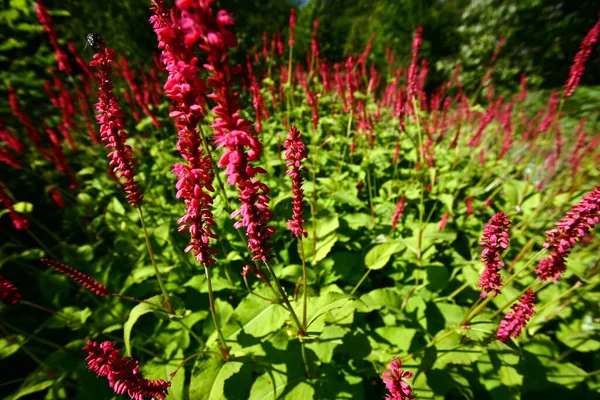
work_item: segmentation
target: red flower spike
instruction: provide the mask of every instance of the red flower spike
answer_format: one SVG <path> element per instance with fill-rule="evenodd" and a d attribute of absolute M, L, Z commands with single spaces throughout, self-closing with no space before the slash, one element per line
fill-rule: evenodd
<path fill-rule="evenodd" d="M 565 263 L 570 251 L 571 247 L 580 240 L 585 238 L 594 227 L 600 223 L 600 185 L 584 196 L 581 202 L 573 206 L 571 210 L 567 212 L 566 216 L 555 224 L 557 228 L 546 232 L 548 238 L 543 246 L 551 251 L 551 255 L 539 262 L 538 267 L 535 271 L 539 279 L 544 280 L 551 278 L 555 281 L 560 278 L 565 269 Z"/>
<path fill-rule="evenodd" d="M 298 239 L 302 236 L 307 237 L 308 233 L 303 227 L 303 204 L 304 196 L 302 187 L 303 179 L 301 172 L 308 170 L 302 166 L 302 162 L 307 158 L 308 154 L 306 147 L 302 141 L 301 134 L 294 125 L 290 130 L 289 135 L 284 144 L 286 151 L 285 155 L 287 161 L 285 166 L 289 168 L 286 174 L 290 176 L 292 180 L 293 192 L 294 197 L 292 201 L 293 209 L 293 219 L 287 222 L 287 226 Z"/>
<path fill-rule="evenodd" d="M 198 124 L 202 121 L 206 107 L 204 95 L 208 89 L 205 83 L 199 76 L 200 68 L 197 64 L 198 59 L 193 48 L 185 45 L 184 40 L 185 32 L 174 21 L 176 10 L 168 10 L 163 1 L 155 1 L 151 9 L 154 14 L 150 19 L 162 50 L 160 60 L 168 74 L 167 80 L 164 87 L 166 96 L 172 101 L 171 116 L 178 131 L 178 139 L 177 150 L 186 162 L 173 165 L 173 171 L 178 179 L 176 184 L 177 192 L 176 197 L 184 200 L 186 207 L 186 214 L 178 220 L 180 231 L 189 231 L 191 239 L 186 251 L 191 251 L 201 264 L 215 264 L 214 256 L 217 251 L 210 248 L 210 239 L 219 238 L 212 230 L 214 223 L 211 212 L 213 200 L 210 194 L 214 189 L 212 185 L 213 175 L 210 157 L 203 154 L 202 141 L 197 131 Z"/>
<path fill-rule="evenodd" d="M 88 339 L 88 344 L 81 349 L 89 354 L 86 358 L 88 369 L 100 376 L 107 377 L 110 386 L 116 394 L 127 394 L 132 399 L 137 400 L 156 399 L 163 400 L 168 394 L 168 389 L 172 384 L 161 379 L 155 380 L 144 379 L 139 372 L 139 362 L 129 357 L 120 358 L 121 350 L 115 348 L 115 342 L 105 341 L 99 344 L 98 343 Z"/>
<path fill-rule="evenodd" d="M 415 398 L 415 396 L 409 383 L 404 380 L 406 379 L 410 379 L 414 376 L 412 372 L 401 369 L 402 363 L 400 359 L 395 358 L 389 363 L 388 368 L 391 371 L 386 371 L 381 374 L 384 376 L 383 381 L 387 389 L 390 393 L 386 395 L 385 400 L 411 400 Z"/>
<path fill-rule="evenodd" d="M 96 295 L 102 297 L 108 295 L 109 291 L 107 287 L 101 284 L 94 280 L 90 277 L 83 273 L 67 266 L 57 261 L 46 259 L 41 259 L 40 261 L 45 264 L 55 269 L 70 278 L 77 282 L 82 286 L 86 288 Z"/>
<path fill-rule="evenodd" d="M 591 54 L 593 48 L 597 42 L 600 34 L 600 14 L 599 19 L 586 36 L 580 45 L 580 50 L 576 55 L 573 63 L 571 67 L 569 76 L 564 86 L 564 97 L 569 97 L 573 94 L 580 82 L 581 77 L 585 70 L 585 65 Z"/>
<path fill-rule="evenodd" d="M 504 262 L 500 259 L 500 255 L 508 248 L 510 222 L 508 219 L 508 215 L 502 212 L 499 212 L 492 217 L 486 225 L 481 239 L 480 246 L 484 247 L 481 256 L 481 261 L 485 263 L 485 268 L 480 277 L 478 284 L 482 289 L 481 297 L 485 299 L 491 291 L 495 296 L 499 294 L 502 287 L 500 271 L 499 273 L 500 268 L 504 266 Z"/>
<path fill-rule="evenodd" d="M 176 18 L 176 26 L 184 32 L 184 42 L 190 46 L 196 44 L 207 54 L 207 62 L 204 66 L 209 72 L 208 83 L 214 92 L 206 96 L 217 103 L 213 110 L 217 116 L 212 125 L 217 145 L 226 149 L 219 162 L 219 167 L 226 167 L 227 184 L 237 186 L 241 208 L 231 214 L 231 218 L 242 217 L 234 224 L 235 228 L 245 227 L 248 238 L 248 246 L 254 255 L 253 260 L 266 262 L 272 258 L 269 240 L 275 229 L 266 225 L 273 215 L 268 206 L 269 199 L 267 186 L 257 179 L 253 179 L 256 175 L 267 172 L 262 168 L 253 166 L 249 163 L 258 159 L 262 150 L 261 142 L 249 131 L 250 123 L 240 117 L 239 93 L 233 91 L 233 76 L 238 68 L 232 69 L 228 64 L 227 49 L 237 46 L 237 37 L 227 28 L 234 23 L 232 16 L 224 10 L 219 10 L 215 18 L 211 6 L 214 0 L 195 2 L 184 0 L 177 0 L 175 4 L 181 11 L 181 18 Z"/>
<path fill-rule="evenodd" d="M 59 70 L 60 70 L 70 75 L 72 71 L 66 52 L 63 51 L 58 42 L 58 36 L 54 28 L 53 22 L 46 8 L 40 0 L 36 0 L 36 10 L 39 22 L 42 26 L 44 32 L 48 34 L 50 42 L 55 51 L 55 55 Z"/>
<path fill-rule="evenodd" d="M 12 221 L 14 227 L 18 230 L 24 230 L 29 228 L 29 221 L 21 214 L 16 211 L 13 206 L 13 201 L 5 191 L 5 186 L 0 181 L 0 203 L 3 204 L 6 209 L 9 210 L 9 215 Z"/>
<path fill-rule="evenodd" d="M 0 274 L 0 301 L 10 304 L 16 304 L 22 298 L 18 291 L 18 288 L 14 286 L 11 282 L 7 280 Z"/>
<path fill-rule="evenodd" d="M 505 343 L 507 342 L 510 337 L 517 338 L 527 323 L 535 313 L 534 309 L 535 305 L 535 291 L 529 290 L 517 301 L 519 302 L 512 306 L 513 311 L 506 314 L 504 318 L 500 323 L 498 330 L 495 337 Z"/>
<path fill-rule="evenodd" d="M 391 221 L 392 229 L 396 229 L 396 228 L 405 208 L 405 203 L 406 197 L 404 194 L 398 203 L 392 217 Z"/>
<path fill-rule="evenodd" d="M 133 153 L 131 146 L 125 144 L 127 136 L 124 130 L 123 116 L 118 101 L 114 95 L 113 90 L 111 65 L 116 55 L 113 49 L 107 47 L 100 39 L 98 44 L 98 52 L 93 56 L 94 60 L 89 65 L 96 68 L 96 77 L 99 99 L 95 106 L 98 113 L 96 117 L 99 126 L 102 141 L 107 143 L 105 147 L 112 150 L 108 155 L 113 171 L 119 179 L 121 185 L 126 193 L 129 203 L 133 205 L 140 205 L 143 200 L 143 193 L 139 184 L 135 179 L 135 169 L 138 165 Z"/>

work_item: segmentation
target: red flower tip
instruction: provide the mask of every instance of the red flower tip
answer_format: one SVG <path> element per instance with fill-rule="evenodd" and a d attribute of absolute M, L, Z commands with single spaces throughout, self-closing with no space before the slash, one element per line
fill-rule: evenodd
<path fill-rule="evenodd" d="M 14 286 L 11 282 L 7 280 L 0 274 L 0 301 L 2 301 L 11 304 L 15 304 L 22 298 L 18 291 L 18 288 Z"/>
<path fill-rule="evenodd" d="M 98 296 L 105 296 L 109 294 L 108 288 L 94 280 L 90 277 L 83 273 L 67 266 L 57 261 L 46 259 L 41 259 L 40 261 L 49 266 L 64 274 L 92 292 L 93 293 Z"/>

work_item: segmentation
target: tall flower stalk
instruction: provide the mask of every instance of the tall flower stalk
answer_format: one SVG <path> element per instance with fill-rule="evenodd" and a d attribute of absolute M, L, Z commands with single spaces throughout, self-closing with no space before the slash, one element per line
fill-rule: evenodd
<path fill-rule="evenodd" d="M 291 230 L 293 235 L 298 239 L 302 262 L 303 278 L 303 303 L 302 326 L 304 331 L 306 331 L 307 326 L 307 275 L 306 262 L 303 244 L 303 237 L 307 237 L 308 233 L 302 225 L 306 222 L 303 218 L 304 210 L 304 195 L 302 187 L 303 179 L 301 172 L 308 170 L 302 166 L 302 162 L 307 159 L 308 153 L 306 147 L 302 141 L 301 133 L 295 126 L 291 126 L 288 137 L 284 143 L 287 170 L 286 174 L 290 176 L 292 180 L 293 193 L 292 208 L 292 219 L 287 222 L 287 227 Z"/>
<path fill-rule="evenodd" d="M 250 122 L 243 119 L 240 114 L 239 93 L 233 91 L 233 75 L 235 71 L 230 67 L 227 49 L 237 46 L 237 37 L 228 28 L 234 24 L 232 16 L 224 10 L 219 10 L 215 19 L 211 6 L 216 0 L 205 0 L 197 3 L 186 0 L 177 0 L 174 5 L 181 10 L 181 18 L 177 19 L 178 27 L 184 31 L 184 43 L 189 46 L 197 44 L 207 57 L 207 62 L 204 66 L 210 74 L 207 80 L 213 92 L 206 96 L 218 104 L 212 109 L 216 116 L 212 127 L 217 147 L 226 149 L 217 164 L 225 169 L 228 185 L 237 187 L 241 208 L 231 213 L 231 218 L 242 217 L 233 225 L 237 229 L 244 227 L 248 240 L 248 247 L 253 255 L 253 261 L 262 262 L 272 275 L 282 297 L 302 335 L 303 333 L 301 325 L 281 285 L 269 263 L 272 258 L 270 237 L 276 230 L 267 224 L 273 215 L 268 206 L 268 187 L 258 179 L 256 175 L 267 173 L 262 167 L 252 166 L 251 162 L 258 160 L 262 151 L 261 143 L 254 133 L 250 131 Z M 260 267 L 257 263 L 257 273 L 262 274 Z"/>
<path fill-rule="evenodd" d="M 183 30 L 176 22 L 177 9 L 169 10 L 162 0 L 156 0 L 151 9 L 154 14 L 150 19 L 158 39 L 161 52 L 161 61 L 168 75 L 164 88 L 166 96 L 172 101 L 170 116 L 174 121 L 178 134 L 177 150 L 185 162 L 173 165 L 173 171 L 177 177 L 177 198 L 182 198 L 186 206 L 186 213 L 177 221 L 180 225 L 179 231 L 188 231 L 192 240 L 184 251 L 193 253 L 196 259 L 204 268 L 207 279 L 211 314 L 224 354 L 227 354 L 227 346 L 216 317 L 212 287 L 210 265 L 216 263 L 214 256 L 217 252 L 210 247 L 210 241 L 218 238 L 211 228 L 215 225 L 212 212 L 213 199 L 210 193 L 214 192 L 213 184 L 212 160 L 208 147 L 204 153 L 202 138 L 198 131 L 198 124 L 203 120 L 206 106 L 204 95 L 209 89 L 199 75 L 200 69 L 194 47 L 186 42 Z"/>
<path fill-rule="evenodd" d="M 97 49 L 97 53 L 93 55 L 94 60 L 89 65 L 96 68 L 96 80 L 98 88 L 98 102 L 95 106 L 98 113 L 96 117 L 100 129 L 101 141 L 108 143 L 104 146 L 112 150 L 108 155 L 109 163 L 117 177 L 123 189 L 130 204 L 136 206 L 145 238 L 149 256 L 155 272 L 159 286 L 163 295 L 166 309 L 171 313 L 172 309 L 169 297 L 156 264 L 154 254 L 145 223 L 142 209 L 143 193 L 139 184 L 135 177 L 135 170 L 138 165 L 130 145 L 126 145 L 127 135 L 124 130 L 125 125 L 120 105 L 113 92 L 112 73 L 112 64 L 116 57 L 115 51 L 107 47 L 102 39 L 96 35 L 92 38 Z"/>

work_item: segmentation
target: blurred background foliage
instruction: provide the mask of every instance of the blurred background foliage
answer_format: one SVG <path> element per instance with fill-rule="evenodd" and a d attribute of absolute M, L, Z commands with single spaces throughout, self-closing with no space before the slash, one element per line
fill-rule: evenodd
<path fill-rule="evenodd" d="M 529 88 L 547 88 L 560 87 L 568 75 L 569 67 L 585 34 L 595 23 L 600 7 L 598 0 L 296 0 L 219 0 L 217 6 L 234 12 L 239 43 L 233 58 L 241 63 L 254 46 L 261 48 L 264 30 L 269 32 L 269 37 L 279 29 L 287 41 L 289 9 L 293 7 L 298 9 L 296 57 L 304 57 L 304 53 L 310 50 L 310 36 L 315 18 L 321 21 L 318 32 L 321 55 L 332 63 L 342 60 L 345 56 L 362 52 L 372 33 L 377 33 L 369 61 L 384 64 L 386 45 L 394 52 L 398 64 L 404 65 L 408 63 L 413 32 L 419 25 L 424 27 L 422 54 L 430 63 L 428 85 L 433 88 L 449 77 L 459 61 L 462 67 L 461 78 L 467 90 L 475 89 L 491 65 L 491 58 L 502 37 L 506 41 L 495 67 L 492 79 L 498 91 L 514 91 L 518 85 L 521 72 L 527 73 Z M 86 60 L 91 58 L 92 50 L 84 50 L 87 32 L 97 32 L 119 52 L 142 64 L 151 62 L 151 54 L 156 48 L 156 40 L 149 24 L 149 0 L 105 0 L 101 2 L 72 0 L 47 0 L 43 3 L 49 8 L 62 44 L 72 39 Z M 46 65 L 54 65 L 53 52 L 36 18 L 33 0 L 0 0 L 0 91 L 3 99 L 0 103 L 0 113 L 7 115 L 6 89 L 9 83 L 30 95 L 34 101 L 44 78 Z M 600 51 L 594 51 L 587 65 L 582 84 L 587 85 L 600 85 Z"/>

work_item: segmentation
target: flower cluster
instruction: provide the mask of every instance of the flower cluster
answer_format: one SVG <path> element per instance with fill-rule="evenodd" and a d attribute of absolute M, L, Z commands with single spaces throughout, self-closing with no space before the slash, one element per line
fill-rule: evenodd
<path fill-rule="evenodd" d="M 268 243 L 275 229 L 266 225 L 273 215 L 268 206 L 268 187 L 258 179 L 252 179 L 258 174 L 267 173 L 263 168 L 253 166 L 249 163 L 258 159 L 263 149 L 259 141 L 249 130 L 250 123 L 240 117 L 239 93 L 233 91 L 232 85 L 234 70 L 229 67 L 228 62 L 227 49 L 237 46 L 237 37 L 227 28 L 235 23 L 230 14 L 221 9 L 214 18 L 211 6 L 216 0 L 204 0 L 196 3 L 188 0 L 176 0 L 176 6 L 181 10 L 181 17 L 177 22 L 185 33 L 184 37 L 185 43 L 189 45 L 197 43 L 200 49 L 207 53 L 207 63 L 203 66 L 211 73 L 207 80 L 213 92 L 207 96 L 218 104 L 213 109 L 216 115 L 212 126 L 217 146 L 226 149 L 219 161 L 219 167 L 226 167 L 227 184 L 237 186 L 241 208 L 231 213 L 231 218 L 242 217 L 234 225 L 236 229 L 244 226 L 248 240 L 248 247 L 254 255 L 253 260 L 266 262 L 273 257 L 270 253 L 272 247 Z"/>
<path fill-rule="evenodd" d="M 124 123 L 119 103 L 113 92 L 112 75 L 112 69 L 111 65 L 116 55 L 113 49 L 106 47 L 103 41 L 97 39 L 98 52 L 93 56 L 94 60 L 89 65 L 96 68 L 96 77 L 99 99 L 95 106 L 98 113 L 96 118 L 99 125 L 102 141 L 107 142 L 106 147 L 112 150 L 107 156 L 110 160 L 109 165 L 113 166 L 113 171 L 119 179 L 122 186 L 127 195 L 128 202 L 133 205 L 141 205 L 143 198 L 143 194 L 139 184 L 135 179 L 135 170 L 137 162 L 133 155 L 131 146 L 125 144 L 128 135 L 124 132 Z"/>
<path fill-rule="evenodd" d="M 192 251 L 198 261 L 203 264 L 211 264 L 216 262 L 213 257 L 217 252 L 209 247 L 210 238 L 217 238 L 211 227 L 215 225 L 211 211 L 213 200 L 209 192 L 214 192 L 210 155 L 203 155 L 202 141 L 197 131 L 197 125 L 203 118 L 206 106 L 204 95 L 208 89 L 205 83 L 199 76 L 200 68 L 197 64 L 198 59 L 192 46 L 186 46 L 183 29 L 175 21 L 176 10 L 171 11 L 165 7 L 163 0 L 156 0 L 151 10 L 155 13 L 150 19 L 162 50 L 161 61 L 169 75 L 165 87 L 165 93 L 172 102 L 170 117 L 174 120 L 178 133 L 177 150 L 187 163 L 174 164 L 173 171 L 177 177 L 177 198 L 183 198 L 186 206 L 186 214 L 178 220 L 180 231 L 187 230 L 192 238 L 186 251 Z"/>
<path fill-rule="evenodd" d="M 287 160 L 286 167 L 292 167 L 285 173 L 292 178 L 293 194 L 294 196 L 292 201 L 293 209 L 293 219 L 287 222 L 287 226 L 298 239 L 303 235 L 307 238 L 308 234 L 303 227 L 303 204 L 304 196 L 302 187 L 303 179 L 301 172 L 306 171 L 306 168 L 301 166 L 302 160 L 306 159 L 308 155 L 306 147 L 302 141 L 300 131 L 293 125 L 290 130 L 289 135 L 284 144 L 286 151 L 285 155 Z"/>
<path fill-rule="evenodd" d="M 7 280 L 0 274 L 0 301 L 2 301 L 11 304 L 15 304 L 21 299 L 21 295 L 18 291 L 18 288 L 14 286 L 11 282 Z"/>
<path fill-rule="evenodd" d="M 413 377 L 413 373 L 412 372 L 401 369 L 402 363 L 400 359 L 395 358 L 389 363 L 388 368 L 390 371 L 383 372 L 382 375 L 384 376 L 383 381 L 387 389 L 390 393 L 386 395 L 386 400 L 410 400 L 415 398 L 409 383 L 403 379 L 409 379 Z"/>
<path fill-rule="evenodd" d="M 564 97 L 568 97 L 573 94 L 580 82 L 581 76 L 583 75 L 585 68 L 585 64 L 590 56 L 593 48 L 597 41 L 600 34 L 600 14 L 599 19 L 586 36 L 580 45 L 580 50 L 576 55 L 570 70 L 569 76 L 564 86 Z"/>
<path fill-rule="evenodd" d="M 495 337 L 505 343 L 510 337 L 517 338 L 523 328 L 535 313 L 534 306 L 535 308 L 535 291 L 529 290 L 517 301 L 519 302 L 512 306 L 513 311 L 507 313 L 501 322 Z"/>
<path fill-rule="evenodd" d="M 5 190 L 5 186 L 0 181 L 0 203 L 9 211 L 9 215 L 16 230 L 24 230 L 29 228 L 29 221 L 21 214 L 15 211 L 11 197 L 7 194 Z"/>
<path fill-rule="evenodd" d="M 408 79 L 407 88 L 408 100 L 414 98 L 418 93 L 417 68 L 418 56 L 421 44 L 422 44 L 422 35 L 423 29 L 420 25 L 416 31 L 414 38 L 413 37 L 411 62 L 409 66 L 407 81 Z"/>
<path fill-rule="evenodd" d="M 480 277 L 478 284 L 482 289 L 481 298 L 487 297 L 488 293 L 492 292 L 495 296 L 499 294 L 502 287 L 501 281 L 500 268 L 504 266 L 504 262 L 500 259 L 500 255 L 507 249 L 509 242 L 509 234 L 510 222 L 508 219 L 508 215 L 503 212 L 499 212 L 493 216 L 485 226 L 481 239 L 480 246 L 484 247 L 481 256 L 481 261 L 485 263 L 485 268 Z"/>
<path fill-rule="evenodd" d="M 17 97 L 15 88 L 9 85 L 8 92 L 9 105 L 12 113 L 21 123 L 26 129 L 31 142 L 47 161 L 51 161 L 51 158 L 46 149 L 41 146 L 42 138 L 36 129 L 28 115 L 22 109 Z"/>
<path fill-rule="evenodd" d="M 40 0 L 36 0 L 36 10 L 39 21 L 44 31 L 48 34 L 50 42 L 55 51 L 55 55 L 58 65 L 58 69 L 70 75 L 72 71 L 67 54 L 63 51 L 58 42 L 58 37 L 53 25 L 53 22 L 47 10 Z"/>
<path fill-rule="evenodd" d="M 572 246 L 579 240 L 584 238 L 594 226 L 600 223 L 600 185 L 584 196 L 581 202 L 573 206 L 571 210 L 567 212 L 566 216 L 555 224 L 557 228 L 546 232 L 548 238 L 543 246 L 551 251 L 551 255 L 539 262 L 538 267 L 535 271 L 539 279 L 544 280 L 551 278 L 555 281 L 559 279 L 565 269 L 565 262 Z"/>
<path fill-rule="evenodd" d="M 295 29 L 297 17 L 296 16 L 296 10 L 293 8 L 290 9 L 289 26 L 289 36 L 288 45 L 293 48 L 295 41 Z"/>
<path fill-rule="evenodd" d="M 109 294 L 108 288 L 94 280 L 90 277 L 83 273 L 65 265 L 57 261 L 46 259 L 41 259 L 40 261 L 45 264 L 53 268 L 67 276 L 72 279 L 98 296 L 105 296 Z"/>
<path fill-rule="evenodd" d="M 396 228 L 401 217 L 403 213 L 405 206 L 406 195 L 403 195 L 399 202 L 398 202 L 395 210 L 392 216 L 391 223 L 392 229 L 396 229 Z"/>
<path fill-rule="evenodd" d="M 115 344 L 109 341 L 105 341 L 99 344 L 98 343 L 88 339 L 88 344 L 81 349 L 89 353 L 86 358 L 88 369 L 98 375 L 107 377 L 110 386 L 116 394 L 128 394 L 130 398 L 135 400 L 156 399 L 163 400 L 168 394 L 168 388 L 172 385 L 162 379 L 152 380 L 142 378 L 139 373 L 139 362 L 129 357 L 120 358 L 121 350 L 115 348 Z"/>

